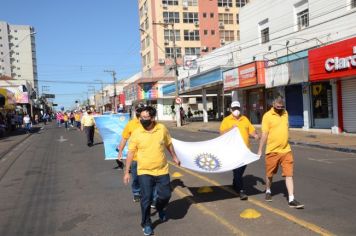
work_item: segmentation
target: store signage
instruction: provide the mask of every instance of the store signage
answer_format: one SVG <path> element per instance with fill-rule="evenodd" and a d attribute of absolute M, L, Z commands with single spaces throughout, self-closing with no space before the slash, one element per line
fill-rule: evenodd
<path fill-rule="evenodd" d="M 255 63 L 250 63 L 252 64 L 249 64 L 239 67 L 239 87 L 243 87 L 252 86 L 257 84 L 256 67 Z"/>
<path fill-rule="evenodd" d="M 176 104 L 181 104 L 182 102 L 182 98 L 178 97 L 176 97 L 175 100 Z"/>
<path fill-rule="evenodd" d="M 224 90 L 230 90 L 238 87 L 239 83 L 238 70 L 238 68 L 236 68 L 223 72 L 223 82 Z"/>
<path fill-rule="evenodd" d="M 334 79 L 340 79 L 348 77 L 352 77 L 356 75 L 356 37 L 349 39 L 345 40 L 332 44 L 322 47 L 314 49 L 309 51 L 308 60 L 309 58 L 309 73 L 310 81 L 318 81 Z"/>
<path fill-rule="evenodd" d="M 356 67 L 356 46 L 354 46 L 353 49 L 353 54 L 355 55 L 342 58 L 336 57 L 332 58 L 328 58 L 325 63 L 325 69 L 330 72 L 332 71 L 336 71 L 346 69 L 348 69 L 352 67 Z"/>

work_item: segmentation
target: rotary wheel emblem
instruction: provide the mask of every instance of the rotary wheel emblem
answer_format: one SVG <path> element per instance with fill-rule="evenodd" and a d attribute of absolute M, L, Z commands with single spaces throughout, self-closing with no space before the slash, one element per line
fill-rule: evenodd
<path fill-rule="evenodd" d="M 204 154 L 199 154 L 195 159 L 195 163 L 199 168 L 204 170 L 207 171 L 216 171 L 220 169 L 221 168 L 221 164 L 219 160 L 213 155 L 209 153 L 202 153 Z"/>

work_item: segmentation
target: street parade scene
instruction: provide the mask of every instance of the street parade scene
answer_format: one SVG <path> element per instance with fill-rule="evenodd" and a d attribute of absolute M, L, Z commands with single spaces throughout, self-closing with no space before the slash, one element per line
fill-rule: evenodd
<path fill-rule="evenodd" d="M 356 0 L 314 0 L 203 0 L 71 1 L 29 1 L 14 0 L 0 3 L 0 236 L 99 235 L 147 235 L 220 235 L 356 235 L 355 215 L 356 205 L 356 46 Z"/>

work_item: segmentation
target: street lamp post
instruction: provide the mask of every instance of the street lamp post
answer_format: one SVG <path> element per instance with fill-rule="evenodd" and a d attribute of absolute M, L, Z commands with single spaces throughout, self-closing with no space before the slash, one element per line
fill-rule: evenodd
<path fill-rule="evenodd" d="M 173 64 L 174 71 L 175 89 L 175 98 L 178 98 L 179 96 L 178 77 L 178 71 L 177 54 L 176 39 L 174 23 L 161 23 L 153 22 L 153 25 L 159 25 L 164 27 L 165 29 L 167 26 L 171 26 L 172 27 L 173 39 L 173 50 L 174 66 Z M 181 120 L 179 106 L 175 100 L 176 121 L 176 123 L 177 127 L 181 127 Z"/>

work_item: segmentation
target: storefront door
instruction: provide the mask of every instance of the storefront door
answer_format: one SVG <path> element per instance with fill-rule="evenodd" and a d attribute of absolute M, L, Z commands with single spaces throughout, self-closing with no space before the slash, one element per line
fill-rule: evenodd
<path fill-rule="evenodd" d="M 248 116 L 252 124 L 260 124 L 262 120 L 262 116 L 264 112 L 265 103 L 264 94 L 264 89 L 260 88 L 262 89 L 255 89 L 248 91 L 247 92 L 247 97 L 248 101 L 247 108 Z"/>
<path fill-rule="evenodd" d="M 302 90 L 302 86 L 300 85 L 293 85 L 285 87 L 286 107 L 287 112 L 288 110 L 289 119 L 289 123 L 290 127 L 300 128 L 303 127 L 304 123 L 303 114 L 303 103 Z"/>
<path fill-rule="evenodd" d="M 333 125 L 333 115 L 332 92 L 332 86 L 331 86 L 329 81 L 325 82 L 315 83 L 311 85 L 312 102 L 313 118 L 313 124 L 314 128 L 331 128 Z"/>
<path fill-rule="evenodd" d="M 343 119 L 344 131 L 352 133 L 356 133 L 356 78 L 351 79 L 342 81 L 342 105 Z"/>

